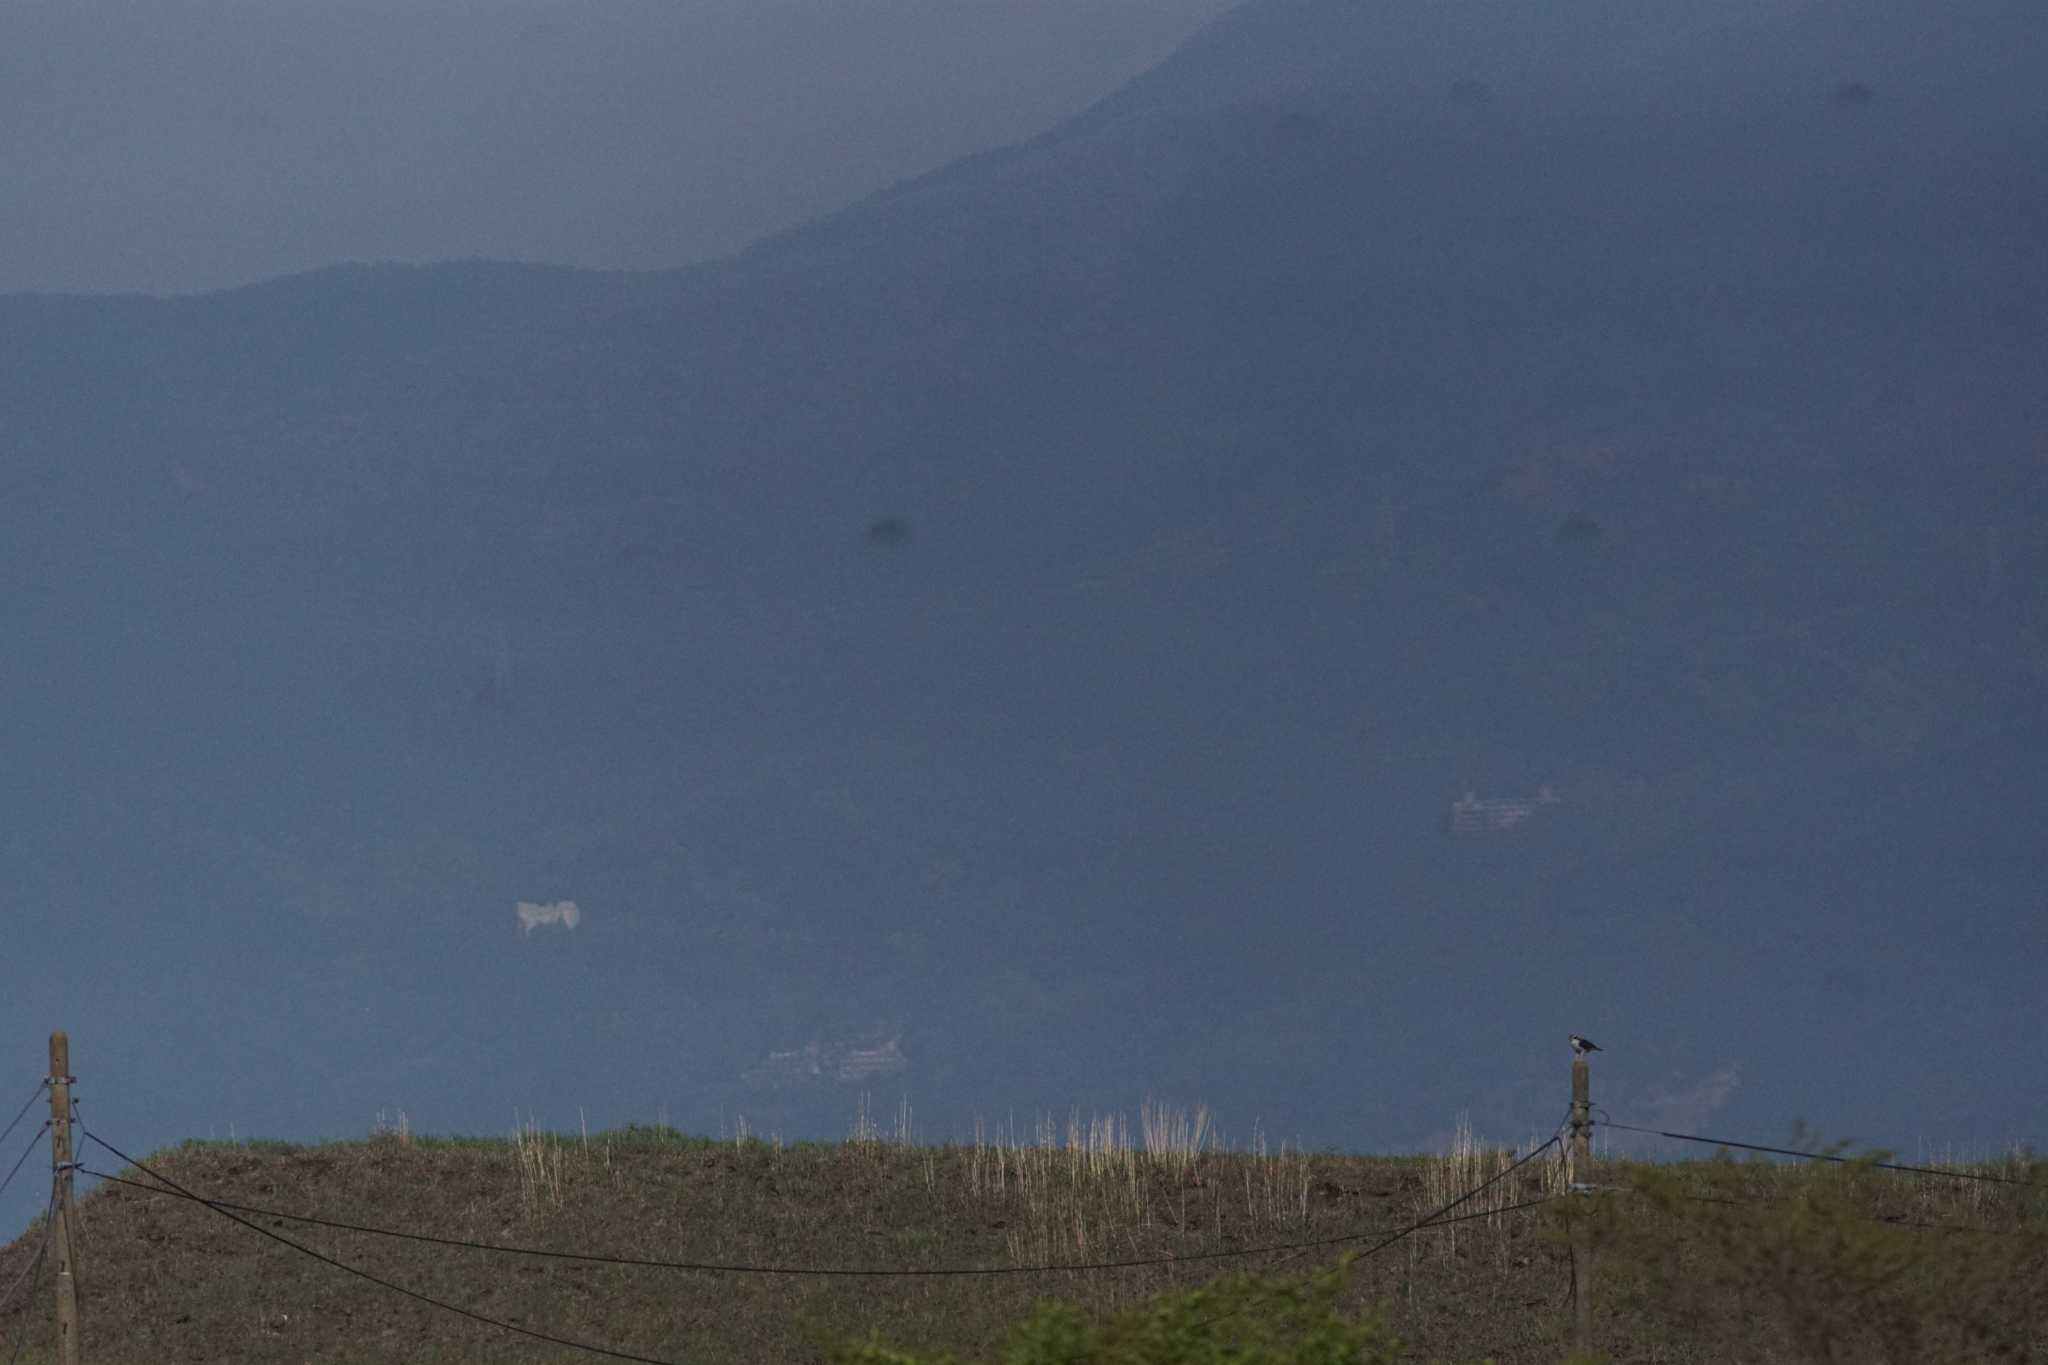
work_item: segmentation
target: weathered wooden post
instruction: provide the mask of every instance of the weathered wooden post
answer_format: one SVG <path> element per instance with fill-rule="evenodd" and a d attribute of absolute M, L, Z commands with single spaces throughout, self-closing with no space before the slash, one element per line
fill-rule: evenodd
<path fill-rule="evenodd" d="M 69 1070 L 68 1035 L 56 1030 L 49 1038 L 49 1087 L 51 1107 L 51 1149 L 53 1188 L 50 1216 L 53 1222 L 49 1233 L 53 1254 L 58 1365 L 81 1365 L 80 1318 L 74 1264 L 76 1253 L 73 1206 L 74 1162 L 70 1091 L 73 1079 Z"/>
<path fill-rule="evenodd" d="M 1569 1223 L 1573 1283 L 1575 1355 L 1589 1359 L 1593 1356 L 1592 1275 L 1592 1253 L 1588 1210 L 1575 1211 Z M 1592 1119 L 1588 1062 L 1585 1053 L 1575 1050 L 1572 1071 L 1572 1096 L 1569 1125 L 1570 1191 L 1572 1195 L 1590 1194 L 1591 1155 Z"/>

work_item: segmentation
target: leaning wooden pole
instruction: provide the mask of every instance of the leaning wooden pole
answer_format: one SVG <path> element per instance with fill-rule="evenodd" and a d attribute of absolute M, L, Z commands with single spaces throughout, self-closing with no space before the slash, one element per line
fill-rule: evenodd
<path fill-rule="evenodd" d="M 71 1110 L 71 1084 L 67 1033 L 57 1030 L 49 1039 L 49 1086 L 51 1109 L 52 1192 L 50 1242 L 55 1267 L 56 1365 L 81 1365 L 80 1317 L 74 1263 L 76 1253 L 73 1205 L 74 1166 Z"/>
<path fill-rule="evenodd" d="M 1574 1349 L 1577 1358 L 1593 1358 L 1592 1263 L 1589 1210 L 1575 1210 L 1569 1224 L 1573 1275 Z M 1572 1066 L 1572 1097 L 1569 1122 L 1570 1162 L 1572 1193 L 1580 1193 L 1579 1187 L 1590 1186 L 1592 1117 L 1588 1061 L 1583 1054 L 1575 1055 Z"/>

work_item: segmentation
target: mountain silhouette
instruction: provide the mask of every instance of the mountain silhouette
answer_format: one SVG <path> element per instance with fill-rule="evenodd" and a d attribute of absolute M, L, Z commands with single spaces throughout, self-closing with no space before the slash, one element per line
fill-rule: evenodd
<path fill-rule="evenodd" d="M 1943 1112 L 1968 1133 L 2002 1132 L 2041 1063 L 2020 1049 L 2044 861 L 2033 825 L 2048 568 L 2048 133 L 2041 26 L 2022 4 L 1708 4 L 1680 15 L 1620 1 L 1262 0 L 1239 8 L 1145 77 L 1043 137 L 955 164 L 714 264 L 643 276 L 496 264 L 356 265 L 185 299 L 0 296 L 0 565 L 6 572 L 8 828 L 24 979 L 90 952 L 87 996 L 32 992 L 1 1015 L 30 1035 L 68 1002 L 153 1045 L 100 1063 L 165 1136 L 205 1127 L 220 1083 L 261 1087 L 254 1127 L 317 1130 L 409 1102 L 420 1127 L 491 1128 L 506 1106 L 710 1128 L 728 1103 L 796 1129 L 843 1124 L 844 1097 L 746 1088 L 748 1069 L 819 1038 L 899 1036 L 923 1114 L 1176 1092 L 1332 1143 L 1415 1143 L 1465 1106 L 1502 1132 L 1556 1109 L 1553 1037 L 1580 1025 L 1640 1061 L 1633 1085 L 1768 1055 L 1737 1105 L 1761 1124 L 1804 1113 L 1878 1132 L 1903 1106 L 1878 1086 L 1969 1047 L 1998 1085 L 1955 1081 Z M 516 903 L 581 904 L 579 931 L 518 940 Z M 1447 831 L 1467 795 L 1536 812 L 1469 837 Z M 159 1104 L 169 1052 L 203 1076 Z"/>

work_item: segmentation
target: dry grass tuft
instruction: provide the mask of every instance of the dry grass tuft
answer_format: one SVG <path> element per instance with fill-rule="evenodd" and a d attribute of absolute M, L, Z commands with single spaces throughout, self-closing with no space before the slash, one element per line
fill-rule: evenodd
<path fill-rule="evenodd" d="M 1191 1110 L 1146 1100 L 1135 1129 L 1127 1113 L 1084 1114 L 1076 1108 L 1061 1121 L 1041 1113 L 1027 1137 L 1013 1118 L 992 1131 L 977 1118 L 972 1145 L 965 1150 L 966 1197 L 1006 1233 L 1006 1249 L 1015 1264 L 1053 1264 L 1136 1254 L 1137 1247 L 1202 1240 L 1223 1242 L 1255 1235 L 1273 1238 L 1310 1222 L 1312 1180 L 1307 1156 L 1283 1143 L 1276 1154 L 1256 1128 L 1251 1151 L 1222 1151 L 1210 1110 L 1199 1106 Z"/>
<path fill-rule="evenodd" d="M 377 1113 L 369 1137 L 374 1142 L 383 1141 L 394 1142 L 401 1147 L 409 1147 L 412 1143 L 412 1133 L 408 1114 L 402 1109 L 389 1113 L 381 1108 Z"/>
<path fill-rule="evenodd" d="M 545 1207 L 560 1210 L 563 1206 L 565 1159 L 563 1144 L 558 1138 L 540 1130 L 530 1115 L 523 1125 L 515 1126 L 512 1137 L 512 1157 L 517 1176 L 520 1207 L 525 1217 L 530 1219 Z M 587 1134 L 584 1149 L 587 1163 L 588 1150 Z"/>
<path fill-rule="evenodd" d="M 1254 1130 L 1244 1149 L 1230 1149 L 1207 1111 L 1147 1103 L 1138 1114 L 1072 1112 L 978 1129 L 972 1144 L 918 1147 L 907 1104 L 886 1127 L 864 1102 L 846 1141 L 781 1145 L 738 1126 L 716 1138 L 688 1138 L 666 1127 L 556 1136 L 525 1120 L 506 1141 L 428 1138 L 307 1146 L 193 1143 L 148 1158 L 172 1177 L 218 1199 L 472 1240 L 656 1259 L 847 1267 L 1003 1267 L 1244 1252 L 1245 1259 L 980 1279 L 841 1279 L 668 1275 L 625 1267 L 501 1258 L 323 1228 L 293 1232 L 324 1253 L 477 1312 L 652 1357 L 751 1363 L 827 1357 L 835 1344 L 877 1333 L 924 1354 L 987 1359 L 1010 1324 L 1049 1297 L 1108 1312 L 1239 1269 L 1296 1275 L 1451 1201 L 1514 1160 L 1461 1121 L 1444 1154 L 1422 1158 L 1306 1153 Z M 1851 1329 L 1876 1342 L 1926 1323 L 1915 1365 L 2048 1353 L 2048 1249 L 2040 1190 L 1862 1171 L 1833 1174 L 1776 1163 L 1646 1165 L 1603 1159 L 1598 1177 L 1612 1193 L 1509 1214 L 1506 1206 L 1563 1188 L 1560 1162 L 1533 1161 L 1463 1208 L 1486 1216 L 1425 1233 L 1354 1266 L 1349 1303 L 1384 1306 L 1419 1358 L 1552 1365 L 1566 1354 L 1570 1268 L 1556 1222 L 1570 1208 L 1596 1219 L 1603 1328 L 1617 1357 L 1681 1365 L 1808 1358 L 1755 1343 Z M 87 1194 L 84 1286 L 91 1358 L 301 1363 L 430 1358 L 451 1365 L 534 1365 L 564 1357 L 337 1274 L 180 1199 L 109 1184 Z M 48 1359 L 48 1317 L 40 1304 L 0 1304 L 0 1341 L 21 1330 L 33 1359 Z M 0 1249 L 0 1289 L 26 1269 L 38 1243 L 35 1230 Z M 2048 1182 L 2048 1168 L 2013 1155 L 1977 1169 Z M 1834 1300 L 1799 1278 L 1810 1261 L 1833 1274 Z M 1322 1251 L 1259 1253 L 1258 1248 L 1327 1242 Z M 1965 1220 L 1983 1232 L 1895 1222 Z M 1760 1244 L 1779 1249 L 1760 1271 L 1752 1254 Z M 1856 1311 L 1816 1317 L 1827 1301 Z"/>
<path fill-rule="evenodd" d="M 1500 1237 L 1513 1206 L 1563 1193 L 1573 1176 L 1567 1151 L 1534 1161 L 1495 1181 L 1540 1141 L 1533 1139 L 1518 1151 L 1484 1144 L 1474 1136 L 1468 1113 L 1457 1117 L 1449 1151 L 1424 1160 L 1421 1187 L 1413 1202 L 1413 1216 L 1419 1220 L 1493 1179 L 1494 1183 L 1453 1211 L 1452 1217 L 1486 1213 L 1484 1220 L 1450 1223 L 1411 1242 L 1411 1258 L 1423 1255 L 1427 1247 L 1444 1260 L 1456 1260 L 1462 1242 L 1467 1245 L 1482 1235 L 1497 1254 L 1505 1254 L 1507 1243 Z"/>

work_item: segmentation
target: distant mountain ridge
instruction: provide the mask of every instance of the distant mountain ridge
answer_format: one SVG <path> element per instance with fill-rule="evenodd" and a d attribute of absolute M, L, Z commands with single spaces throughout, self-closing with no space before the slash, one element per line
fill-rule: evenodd
<path fill-rule="evenodd" d="M 2022 5 L 1703 5 L 1678 18 L 1638 4 L 1249 3 L 1139 82 L 1043 137 L 921 178 L 717 264 L 646 277 L 507 265 L 351 266 L 191 300 L 0 298 L 0 626 L 8 635 L 7 804 L 31 978 L 88 939 L 113 939 L 93 1005 L 221 1077 L 280 1077 L 264 1122 L 297 1129 L 434 1093 L 423 1127 L 490 1127 L 507 1104 L 707 1124 L 772 1050 L 898 1020 L 921 1112 L 1155 1084 L 1317 1135 L 1396 1145 L 1486 1094 L 1508 1127 L 1552 1106 L 1554 1077 L 1500 1040 L 1537 1035 L 1567 971 L 1589 1010 L 1550 1030 L 1637 1035 L 1633 1094 L 1805 1040 L 1737 1101 L 1774 1124 L 1819 1093 L 1871 1134 L 1834 1055 L 1912 1066 L 1966 1045 L 1998 1083 L 1962 1082 L 1945 1111 L 1977 1132 L 2008 1126 L 2040 1063 L 2020 1049 L 2042 854 L 2026 811 L 2048 667 L 2048 282 L 2043 33 Z M 1449 802 L 1554 781 L 1573 796 L 1510 841 L 1446 837 Z M 502 915 L 541 886 L 586 908 L 588 926 L 520 955 Z M 208 975 L 230 942 L 249 983 L 170 1004 L 160 974 Z M 201 1085 L 165 1135 L 215 1119 Z M 42 995 L 5 1007 L 18 1032 L 57 1003 Z M 766 1122 L 834 1124 L 795 1096 Z"/>

